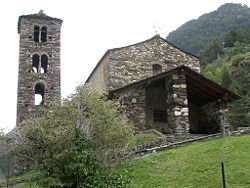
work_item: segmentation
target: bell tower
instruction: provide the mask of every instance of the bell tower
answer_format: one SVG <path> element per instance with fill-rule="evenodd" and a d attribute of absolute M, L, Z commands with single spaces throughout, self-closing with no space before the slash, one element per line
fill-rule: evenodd
<path fill-rule="evenodd" d="M 60 100 L 61 95 L 60 78 L 60 33 L 62 20 L 45 15 L 42 10 L 38 14 L 26 15 L 20 16 L 18 22 L 18 33 L 20 37 L 19 56 L 18 90 L 17 97 L 17 126 L 20 127 L 22 122 L 39 116 L 40 112 L 40 107 L 49 105 L 53 100 Z"/>

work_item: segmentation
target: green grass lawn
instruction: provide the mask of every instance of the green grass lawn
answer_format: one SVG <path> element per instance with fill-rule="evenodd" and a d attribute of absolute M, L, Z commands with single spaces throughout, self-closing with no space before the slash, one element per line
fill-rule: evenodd
<path fill-rule="evenodd" d="M 223 144 L 223 139 L 218 139 L 195 143 L 181 147 L 160 152 L 129 163 L 125 166 L 119 168 L 114 172 L 126 172 L 126 173 L 132 181 L 132 187 L 139 188 L 214 188 L 218 188 L 222 187 L 221 168 L 221 161 L 224 159 L 227 187 L 232 188 L 250 188 L 250 135 L 234 137 L 227 137 L 225 144 Z"/>

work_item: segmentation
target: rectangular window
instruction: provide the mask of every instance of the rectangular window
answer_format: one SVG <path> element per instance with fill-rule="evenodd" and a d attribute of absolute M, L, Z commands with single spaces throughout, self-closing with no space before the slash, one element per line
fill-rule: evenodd
<path fill-rule="evenodd" d="M 154 110 L 153 113 L 153 118 L 154 122 L 166 122 L 166 111 L 158 110 Z"/>

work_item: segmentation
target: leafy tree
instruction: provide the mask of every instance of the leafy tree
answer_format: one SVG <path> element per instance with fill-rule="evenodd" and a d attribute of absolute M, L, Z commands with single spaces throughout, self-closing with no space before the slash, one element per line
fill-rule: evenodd
<path fill-rule="evenodd" d="M 55 104 L 44 110 L 43 117 L 35 119 L 25 123 L 23 128 L 20 133 L 19 141 L 17 145 L 18 156 L 24 158 L 32 169 L 38 172 L 34 179 L 38 184 L 44 187 L 122 187 L 127 186 L 127 181 L 122 178 L 115 176 L 110 176 L 109 173 L 112 168 L 124 161 L 120 152 L 124 151 L 132 134 L 132 126 L 125 123 L 120 117 L 119 109 L 120 107 L 119 103 L 107 99 L 107 96 L 96 91 L 88 86 L 80 86 L 76 89 L 76 93 L 64 100 L 62 105 Z"/>
<path fill-rule="evenodd" d="M 232 83 L 232 81 L 230 77 L 230 75 L 227 69 L 225 69 L 222 71 L 222 75 L 221 82 L 222 86 L 223 86 L 227 89 L 229 89 Z"/>
<path fill-rule="evenodd" d="M 11 145 L 11 141 L 9 137 L 7 137 L 3 130 L 4 129 L 0 129 L 0 177 L 7 179 L 6 184 L 8 188 L 9 179 L 13 174 L 14 176 L 14 169 L 15 161 L 13 157 L 10 152 Z"/>
<path fill-rule="evenodd" d="M 216 59 L 217 59 L 218 55 L 222 55 L 224 53 L 223 50 L 222 42 L 220 40 L 216 39 L 217 40 L 214 40 L 207 45 L 204 49 L 200 51 L 199 55 L 201 63 L 204 64 L 210 63 Z"/>
<path fill-rule="evenodd" d="M 233 47 L 235 42 L 237 41 L 237 35 L 236 31 L 232 31 L 230 32 L 225 36 L 224 43 L 224 47 Z"/>

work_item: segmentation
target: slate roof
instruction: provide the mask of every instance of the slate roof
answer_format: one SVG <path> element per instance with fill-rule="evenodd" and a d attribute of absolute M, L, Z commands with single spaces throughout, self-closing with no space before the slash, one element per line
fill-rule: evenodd
<path fill-rule="evenodd" d="M 183 65 L 176 68 L 145 79 L 138 81 L 117 89 L 113 90 L 109 92 L 110 96 L 123 92 L 129 89 L 138 87 L 139 86 L 147 86 L 176 73 L 181 73 L 185 75 L 186 75 L 188 96 L 189 100 L 198 105 L 201 106 L 220 99 L 224 97 L 226 97 L 228 101 L 228 102 L 232 102 L 241 98 L 241 97 L 234 93 L 224 88 L 218 84 L 206 78 L 200 74 L 187 67 Z"/>

